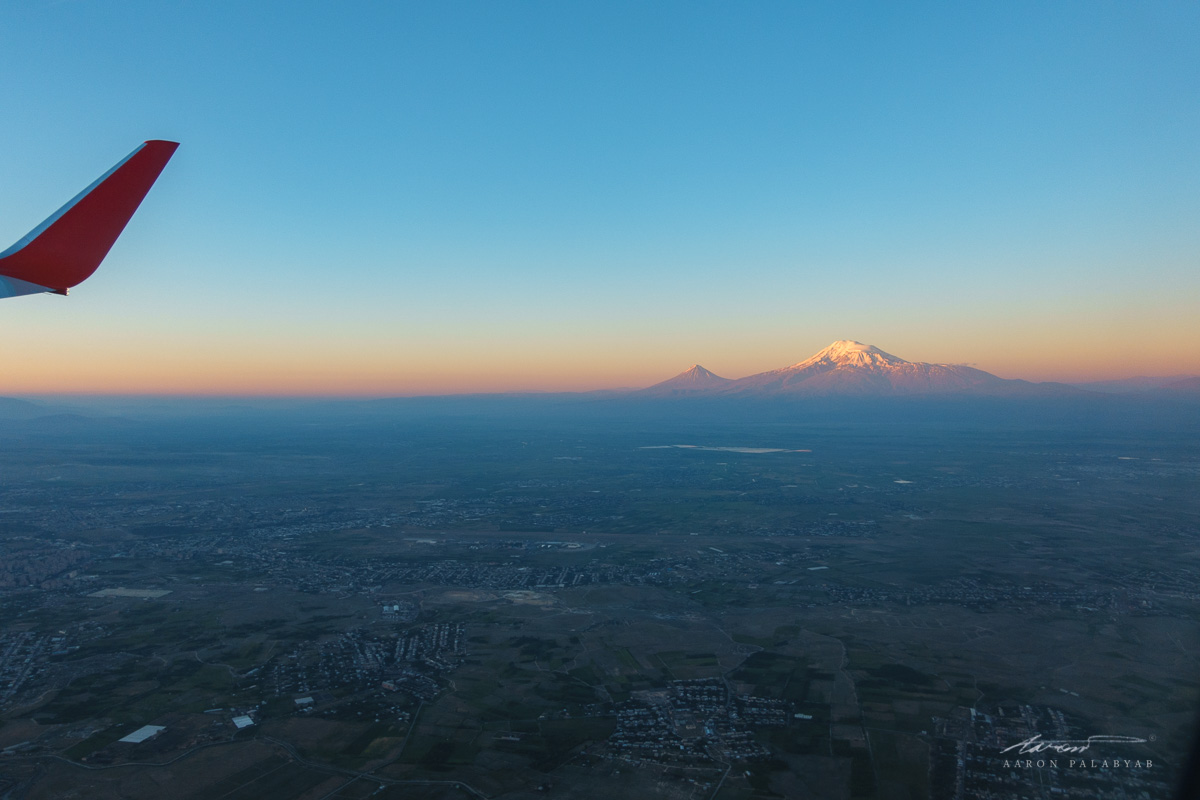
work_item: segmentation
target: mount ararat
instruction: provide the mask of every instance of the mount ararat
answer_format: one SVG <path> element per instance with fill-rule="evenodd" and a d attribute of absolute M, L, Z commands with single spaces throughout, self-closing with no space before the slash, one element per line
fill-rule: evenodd
<path fill-rule="evenodd" d="M 1085 393 L 1062 383 L 1035 383 L 1001 378 L 985 371 L 962 365 L 910 362 L 870 345 L 848 340 L 835 342 L 809 358 L 792 365 L 734 380 L 718 376 L 698 364 L 672 378 L 636 393 L 648 397 L 698 397 L 703 396 L 748 397 L 862 396 L 975 394 L 1010 396 Z"/>

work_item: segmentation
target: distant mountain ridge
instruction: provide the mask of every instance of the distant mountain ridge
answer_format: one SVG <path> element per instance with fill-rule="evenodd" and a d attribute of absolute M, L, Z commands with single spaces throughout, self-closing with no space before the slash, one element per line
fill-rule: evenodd
<path fill-rule="evenodd" d="M 962 365 L 910 362 L 873 346 L 850 340 L 839 340 L 805 360 L 789 366 L 734 380 L 722 378 L 697 365 L 670 379 L 643 390 L 638 394 L 663 397 L 682 396 L 800 397 L 849 395 L 858 396 L 980 394 L 1010 396 L 1084 393 L 1079 389 L 1056 383 L 1035 383 L 1001 378 L 985 371 Z"/>
<path fill-rule="evenodd" d="M 0 419 L 25 419 L 43 416 L 55 412 L 44 405 L 17 398 L 0 397 Z"/>
<path fill-rule="evenodd" d="M 1122 379 L 1114 379 L 1072 384 L 1078 387 L 1092 391 L 1114 394 L 1141 394 L 1168 391 L 1168 392 L 1194 390 L 1200 387 L 1200 376 L 1174 375 L 1172 376 L 1139 376 Z"/>

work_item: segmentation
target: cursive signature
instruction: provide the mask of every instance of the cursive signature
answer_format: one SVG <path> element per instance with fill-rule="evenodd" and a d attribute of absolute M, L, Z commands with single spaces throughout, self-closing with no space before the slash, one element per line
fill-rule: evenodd
<path fill-rule="evenodd" d="M 1126 736 L 1104 735 L 1093 735 L 1086 739 L 1074 740 L 1042 740 L 1041 734 L 1036 734 L 1027 739 L 1005 748 L 1001 753 L 1005 753 L 1016 749 L 1018 754 L 1037 753 L 1051 751 L 1058 753 L 1079 753 L 1088 750 L 1093 743 L 1146 743 L 1146 739 Z"/>

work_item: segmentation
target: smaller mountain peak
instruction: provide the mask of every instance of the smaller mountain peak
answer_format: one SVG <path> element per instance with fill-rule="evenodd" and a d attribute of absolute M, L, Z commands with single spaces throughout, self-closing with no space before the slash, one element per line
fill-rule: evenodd
<path fill-rule="evenodd" d="M 668 380 L 651 387 L 648 391 L 658 390 L 685 391 L 693 391 L 713 388 L 730 383 L 730 380 L 717 375 L 698 364 L 694 364 L 683 372 Z"/>
<path fill-rule="evenodd" d="M 683 372 L 678 375 L 672 380 L 682 382 L 689 381 L 695 383 L 708 384 L 706 383 L 723 382 L 728 380 L 717 375 L 698 364 L 694 364 Z"/>

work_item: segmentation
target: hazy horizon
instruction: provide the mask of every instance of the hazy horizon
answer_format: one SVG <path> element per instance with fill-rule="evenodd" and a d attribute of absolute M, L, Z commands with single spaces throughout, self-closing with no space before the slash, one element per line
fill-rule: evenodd
<path fill-rule="evenodd" d="M 586 378 L 575 379 L 542 376 L 551 383 L 538 386 L 526 375 L 500 376 L 471 388 L 469 382 L 479 378 L 469 375 L 455 376 L 455 380 L 425 389 L 389 391 L 369 386 L 358 389 L 324 390 L 306 387 L 303 380 L 290 390 L 238 388 L 236 384 L 208 389 L 153 387 L 138 389 L 105 389 L 87 385 L 76 389 L 49 390 L 37 388 L 3 390 L 3 395 L 13 397 L 159 397 L 336 398 L 360 399 L 396 397 L 427 397 L 490 394 L 542 394 L 638 391 L 675 377 L 693 366 L 701 366 L 721 377 L 736 380 L 800 363 L 818 350 L 814 350 L 809 356 L 744 374 L 737 374 L 712 368 L 706 361 L 692 361 L 673 372 L 645 379 L 643 383 L 586 383 Z M 1061 376 L 1046 375 L 1002 374 L 978 363 L 964 362 L 959 363 L 927 361 L 893 353 L 906 361 L 972 367 L 1008 380 L 1023 380 L 1035 383 L 1060 383 L 1079 386 L 1141 380 L 1156 381 L 1183 380 L 1200 375 L 1200 369 L 1192 373 L 1158 374 L 1109 374 L 1102 377 L 1078 376 L 1065 369 Z M 348 380 L 346 386 L 362 386 L 359 380 Z M 71 380 L 79 380 L 74 376 L 63 376 Z"/>
<path fill-rule="evenodd" d="M 693 366 L 700 366 L 724 378 L 736 380 L 794 365 L 796 361 L 744 374 L 728 374 L 712 368 L 702 361 L 694 361 L 670 374 L 662 375 L 643 384 L 624 384 L 590 385 L 579 383 L 564 383 L 559 385 L 539 386 L 517 384 L 480 387 L 476 389 L 458 389 L 450 383 L 443 392 L 434 387 L 425 391 L 402 391 L 390 392 L 366 389 L 359 391 L 325 391 L 300 389 L 291 391 L 252 391 L 192 390 L 168 391 L 149 389 L 138 391 L 119 390 L 103 391 L 84 389 L 69 391 L 3 391 L 2 396 L 29 399 L 108 397 L 182 398 L 343 399 L 375 399 L 417 397 L 454 397 L 478 395 L 556 395 L 561 392 L 582 395 L 593 393 L 639 391 L 675 377 Z M 1022 375 L 1001 375 L 977 363 L 967 362 L 949 366 L 965 366 L 983 370 L 1006 380 L 1026 380 L 1032 383 L 1053 383 L 1077 386 L 1130 383 L 1137 381 L 1158 381 L 1164 383 L 1198 377 L 1200 372 L 1171 374 L 1117 374 L 1102 378 L 1057 378 L 1051 377 L 1027 378 Z"/>

